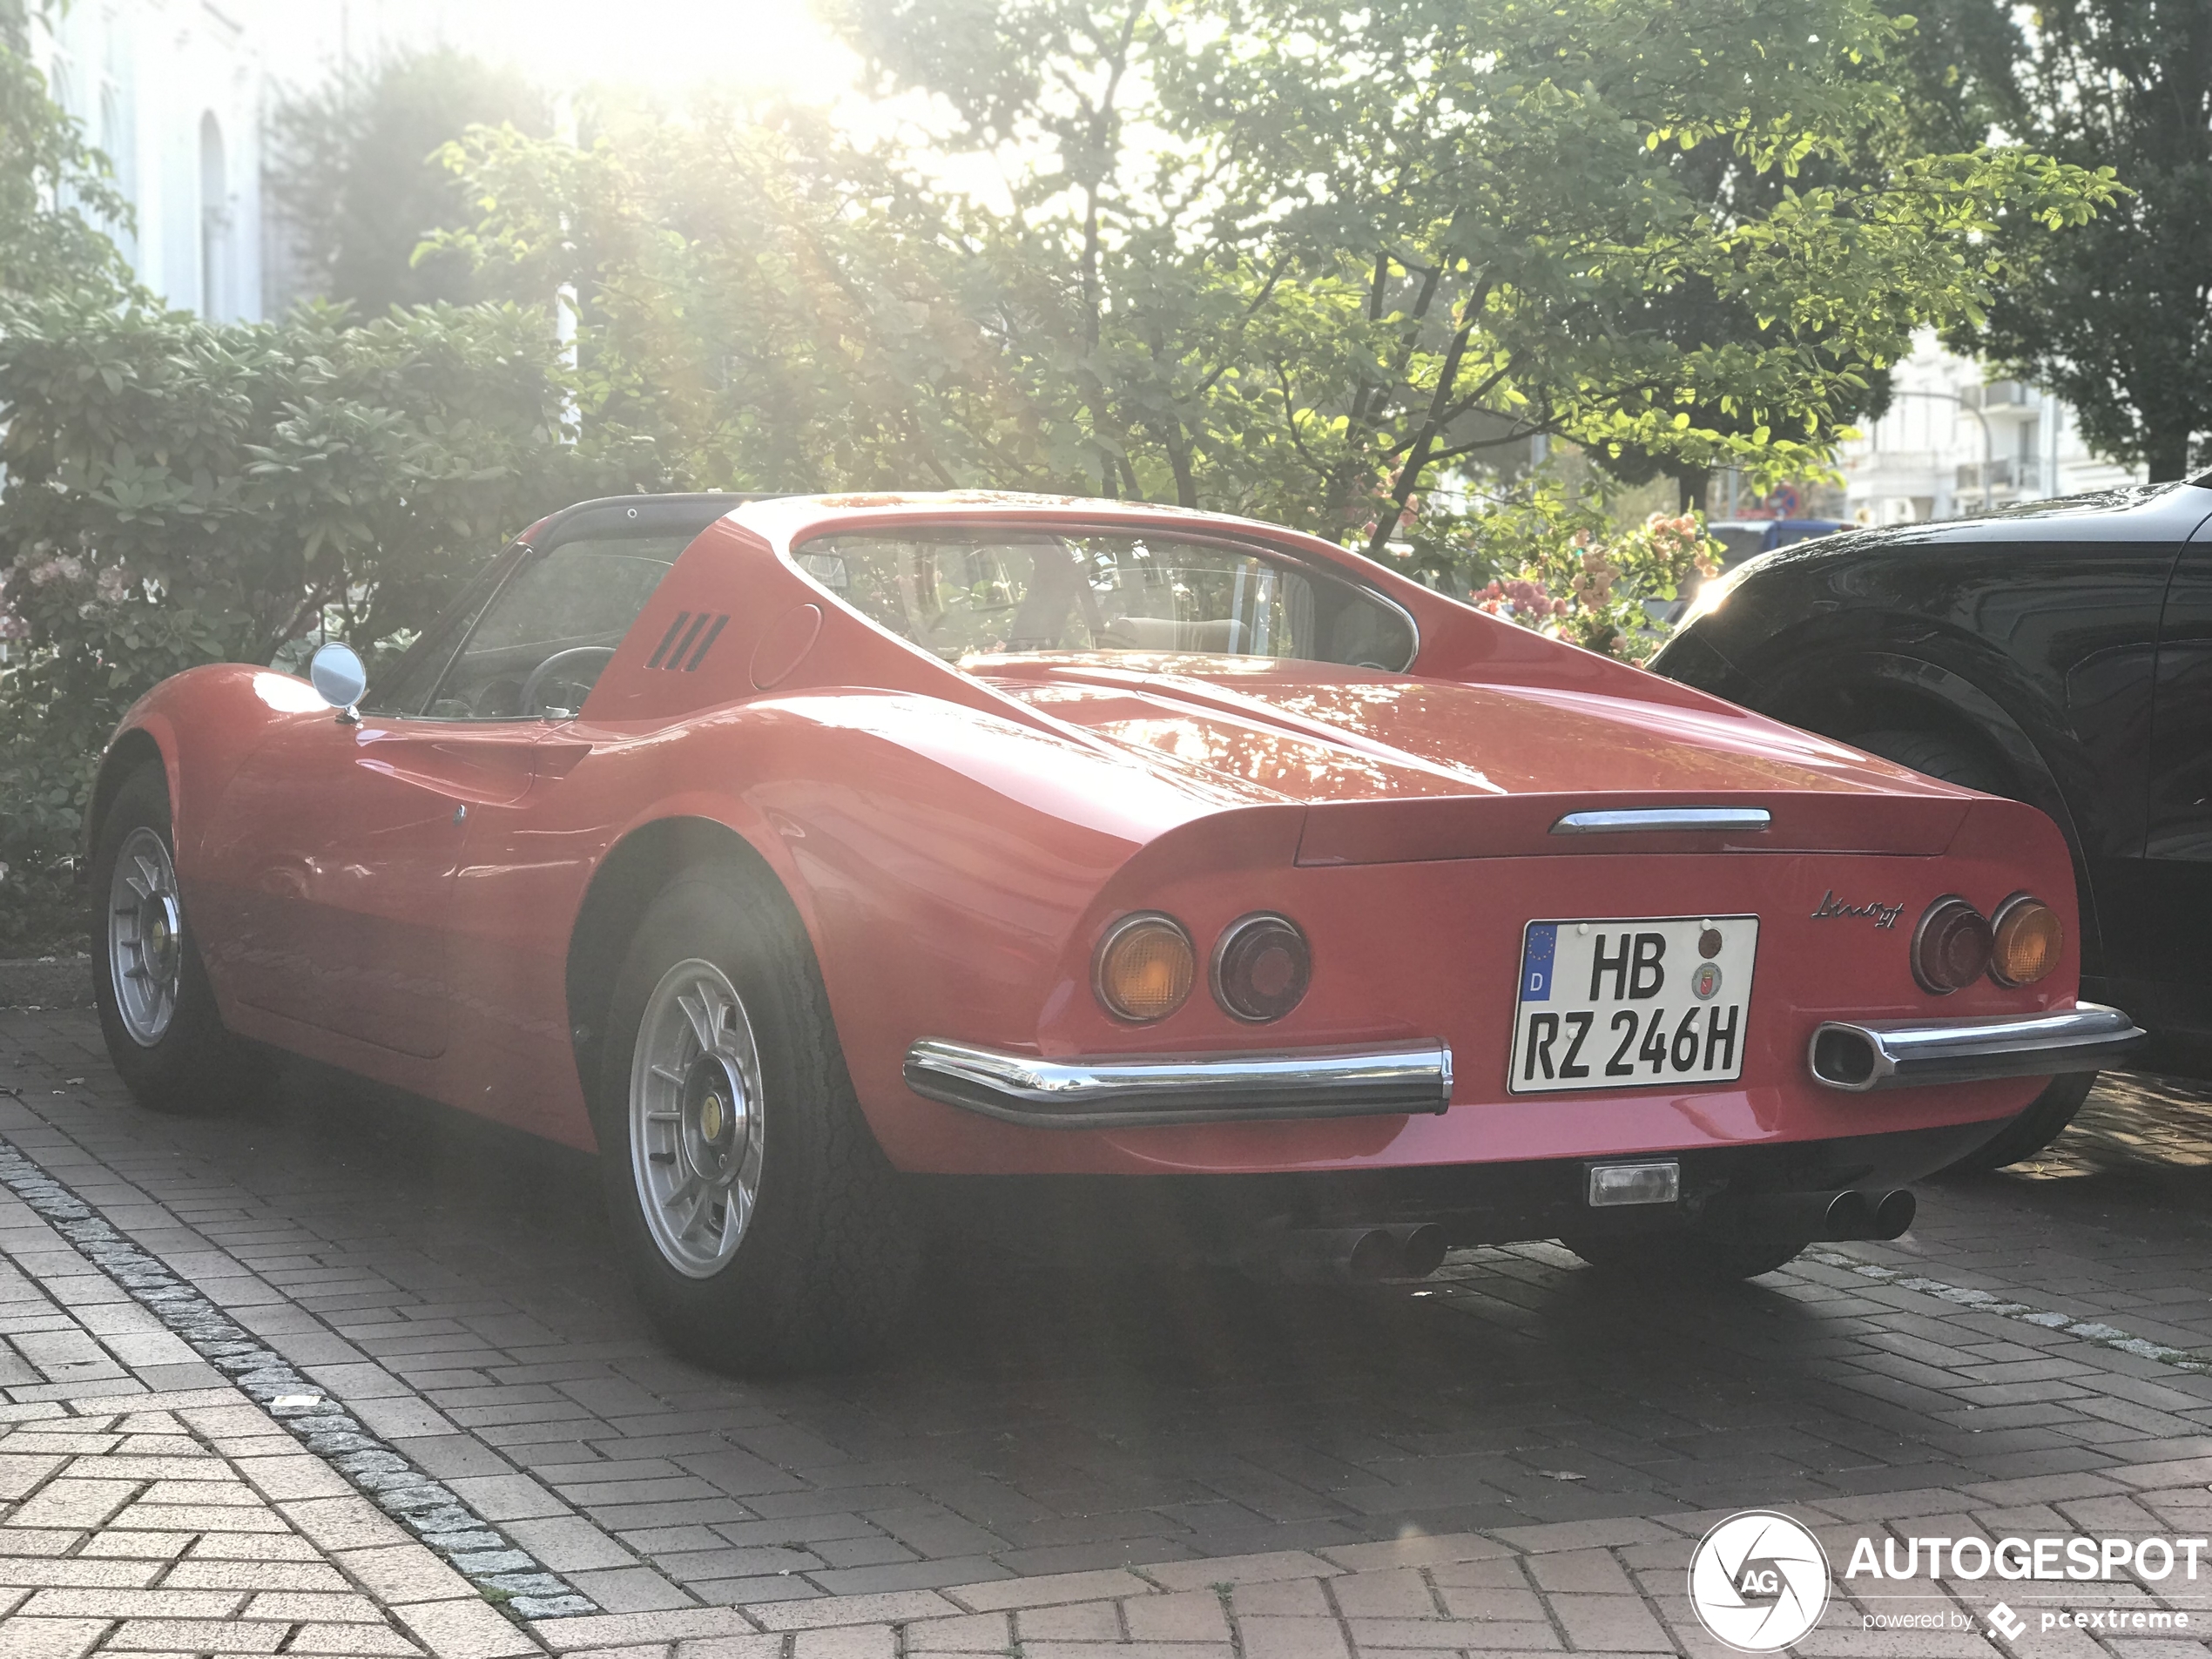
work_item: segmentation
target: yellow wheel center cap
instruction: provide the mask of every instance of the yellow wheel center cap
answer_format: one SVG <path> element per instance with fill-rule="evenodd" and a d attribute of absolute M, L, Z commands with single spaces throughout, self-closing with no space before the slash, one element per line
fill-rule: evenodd
<path fill-rule="evenodd" d="M 702 1136 L 711 1142 L 719 1138 L 724 1126 L 724 1109 L 722 1101 L 718 1095 L 710 1094 L 702 1102 L 699 1111 L 699 1127 Z"/>

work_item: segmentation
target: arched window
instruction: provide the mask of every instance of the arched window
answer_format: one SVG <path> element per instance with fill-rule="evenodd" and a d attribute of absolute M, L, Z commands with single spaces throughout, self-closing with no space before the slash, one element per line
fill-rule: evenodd
<path fill-rule="evenodd" d="M 137 205 L 135 141 L 123 90 L 116 80 L 105 79 L 100 89 L 97 143 L 109 161 L 117 189 L 128 202 Z"/>
<path fill-rule="evenodd" d="M 220 126 L 213 112 L 204 113 L 200 126 L 200 192 L 201 314 L 210 321 L 225 320 L 229 310 L 231 219 L 225 145 Z"/>

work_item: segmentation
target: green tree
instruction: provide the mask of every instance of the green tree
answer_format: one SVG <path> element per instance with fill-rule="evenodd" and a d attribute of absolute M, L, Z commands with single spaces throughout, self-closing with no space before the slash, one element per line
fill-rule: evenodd
<path fill-rule="evenodd" d="M 1993 0 L 1941 0 L 1936 10 L 1952 33 L 1979 48 L 1935 67 L 1968 109 L 1986 112 L 2040 151 L 2085 165 L 2109 166 L 2130 192 L 2092 224 L 2027 260 L 2016 257 L 2023 245 L 2042 248 L 2032 227 L 2008 213 L 1998 244 L 2021 274 L 1993 293 L 1985 316 L 1957 319 L 1946 338 L 1954 347 L 1993 358 L 2054 390 L 2074 407 L 2087 441 L 2118 461 L 2145 464 L 2153 481 L 2175 479 L 2202 462 L 2212 429 L 2212 0 L 2046 0 L 2026 28 Z"/>
<path fill-rule="evenodd" d="M 2038 252 L 2026 237 L 1993 258 L 1986 240 L 2003 226 L 2075 226 L 2114 194 L 2109 179 L 2011 146 L 1932 152 L 1919 143 L 1893 82 L 1910 27 L 1863 0 L 1390 0 L 1350 10 L 1325 0 L 841 0 L 833 13 L 890 92 L 929 92 L 946 118 L 936 155 L 851 145 L 793 116 L 730 108 L 606 118 L 590 152 L 479 132 L 459 157 L 487 215 L 475 234 L 450 239 L 534 295 L 573 281 L 583 299 L 586 406 L 682 448 L 700 481 L 799 488 L 810 483 L 1044 485 L 1254 512 L 1353 540 L 1378 557 L 1403 543 L 1439 582 L 1497 574 L 1478 550 L 1484 498 L 1537 435 L 1568 439 L 1602 459 L 1696 477 L 1724 462 L 1766 481 L 1817 470 L 1919 328 L 1966 321 Z M 944 188 L 948 153 L 998 167 L 1005 198 L 995 206 Z M 1440 511 L 1438 484 L 1475 485 L 1474 510 Z"/>
<path fill-rule="evenodd" d="M 0 295 L 92 286 L 115 290 L 125 280 L 123 267 L 102 226 L 128 223 L 129 208 L 113 188 L 105 160 L 51 98 L 43 77 L 29 57 L 31 20 L 52 8 L 23 0 L 0 0 Z"/>
<path fill-rule="evenodd" d="M 842 0 L 834 13 L 890 89 L 934 92 L 954 114 L 949 142 L 1008 165 L 1014 212 L 1001 237 L 1031 277 L 1057 378 L 1081 392 L 1069 415 L 1111 489 L 1261 512 L 1359 541 L 1374 554 L 1410 534 L 1433 565 L 1474 533 L 1464 519 L 1416 534 L 1414 508 L 1439 481 L 1494 476 L 1539 434 L 1571 440 L 1631 475 L 1673 472 L 1693 498 L 1710 467 L 1731 463 L 1765 481 L 1819 469 L 1850 421 L 1880 406 L 1885 370 L 1919 327 L 1964 321 L 2036 251 L 2027 240 L 1994 265 L 1981 243 L 2006 217 L 2049 230 L 2083 219 L 2112 194 L 2107 180 L 2016 149 L 1932 144 L 1892 84 L 1913 30 L 1864 0 L 1386 0 L 1368 7 L 1263 0 Z"/>
<path fill-rule="evenodd" d="M 1201 54 L 1164 70 L 1170 99 L 1212 135 L 1255 212 L 1340 290 L 1358 270 L 1366 303 L 1335 307 L 1371 355 L 1348 390 L 1334 374 L 1285 381 L 1283 400 L 1325 516 L 1342 522 L 1379 493 L 1366 545 L 1378 554 L 1429 477 L 1526 433 L 1550 433 L 1602 455 L 1638 451 L 1674 469 L 1736 464 L 1762 480 L 1819 467 L 1875 372 L 1905 353 L 1916 329 L 1968 320 L 2033 254 L 2024 239 L 2000 264 L 1984 246 L 2002 219 L 2048 230 L 2084 221 L 2114 192 L 2109 179 L 2016 148 L 1892 154 L 1872 173 L 1852 166 L 1869 132 L 1899 126 L 1887 64 L 1906 27 L 1858 0 L 1588 0 L 1566 7 L 1514 0 L 1386 0 L 1352 13 L 1316 1 L 1252 6 Z M 1670 156 L 1710 147 L 1725 157 L 1741 188 L 1710 194 Z M 1676 294 L 1710 294 L 1742 320 L 1708 334 L 1680 327 Z"/>
<path fill-rule="evenodd" d="M 1247 219 L 1226 211 L 1218 150 L 1206 133 L 1178 129 L 1161 94 L 1161 70 L 1190 54 L 1222 21 L 1219 12 L 1124 0 L 834 0 L 830 14 L 865 55 L 881 91 L 930 93 L 951 118 L 941 145 L 969 161 L 994 160 L 1008 200 L 1002 212 L 966 200 L 947 208 L 988 275 L 995 329 L 1057 468 L 1077 489 L 1305 519 L 1309 515 L 1283 463 L 1284 435 L 1264 394 L 1278 357 L 1334 357 L 1326 320 L 1288 287 L 1298 254 L 1267 235 L 1264 210 Z"/>
<path fill-rule="evenodd" d="M 374 317 L 394 306 L 476 299 L 467 261 L 448 253 L 416 254 L 426 238 L 473 223 L 475 216 L 460 182 L 435 158 L 442 147 L 475 125 L 503 126 L 543 137 L 550 128 L 545 97 L 518 73 L 447 48 L 395 57 L 282 105 L 273 117 L 268 192 L 297 237 L 299 258 L 326 298 L 352 303 L 363 316 Z"/>
<path fill-rule="evenodd" d="M 1062 488 L 1081 475 L 1054 455 L 1055 421 L 1021 384 L 1032 320 L 940 199 L 884 161 L 854 152 L 814 114 L 705 101 L 677 113 L 647 105 L 608 102 L 587 112 L 596 138 L 587 149 L 531 139 L 512 129 L 477 129 L 448 158 L 467 175 L 487 217 L 476 230 L 442 238 L 442 246 L 468 253 L 489 289 L 523 300 L 573 287 L 579 307 L 579 404 L 587 433 L 633 433 L 658 445 L 673 475 L 702 486 L 805 490 L 974 485 Z"/>

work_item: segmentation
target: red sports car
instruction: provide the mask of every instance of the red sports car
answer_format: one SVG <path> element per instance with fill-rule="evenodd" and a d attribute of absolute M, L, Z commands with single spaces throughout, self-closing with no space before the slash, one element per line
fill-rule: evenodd
<path fill-rule="evenodd" d="M 685 1352 L 741 1366 L 808 1363 L 864 1346 L 896 1313 L 914 1257 L 907 1174 L 1150 1178 L 1224 1248 L 1387 1273 L 1427 1271 L 1447 1244 L 1559 1236 L 1600 1267 L 1686 1276 L 1768 1271 L 1817 1238 L 1894 1235 L 1911 1219 L 1910 1181 L 1972 1151 L 2061 1074 L 2105 1064 L 2139 1035 L 2123 1014 L 2078 1001 L 2072 870 L 2060 833 L 2033 808 L 1946 785 L 1482 615 L 1325 542 L 1248 520 L 1107 501 L 958 494 L 636 497 L 581 504 L 534 525 L 373 685 L 345 647 L 325 647 L 310 682 L 252 665 L 205 666 L 164 683 L 129 712 L 105 756 L 89 819 L 107 1041 L 123 1077 L 147 1106 L 185 1110 L 236 1096 L 287 1049 L 600 1154 L 617 1229 L 646 1305 Z"/>

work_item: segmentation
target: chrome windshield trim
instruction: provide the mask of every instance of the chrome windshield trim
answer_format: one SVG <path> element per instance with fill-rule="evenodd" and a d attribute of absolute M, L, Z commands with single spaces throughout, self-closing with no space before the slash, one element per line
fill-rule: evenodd
<path fill-rule="evenodd" d="M 2070 1008 L 2036 1014 L 1940 1022 L 1827 1022 L 1817 1028 L 1807 1047 L 1808 1066 L 1816 1082 L 1847 1092 L 2021 1076 L 2043 1076 L 2100 1069 L 2131 1051 L 2146 1035 L 2122 1010 L 2086 1001 Z"/>
<path fill-rule="evenodd" d="M 1552 827 L 1550 833 L 1556 835 L 1601 833 L 1688 832 L 1722 830 L 1765 830 L 1770 826 L 1772 814 L 1765 808 L 1703 806 L 1669 807 L 1580 811 L 1564 815 Z"/>
<path fill-rule="evenodd" d="M 1010 1123 L 1044 1128 L 1091 1128 L 1443 1112 L 1450 1103 L 1452 1052 L 1442 1040 L 1368 1046 L 1322 1048 L 1276 1053 L 1053 1060 L 940 1039 L 922 1039 L 907 1051 L 903 1071 L 909 1088 L 929 1098 Z"/>

